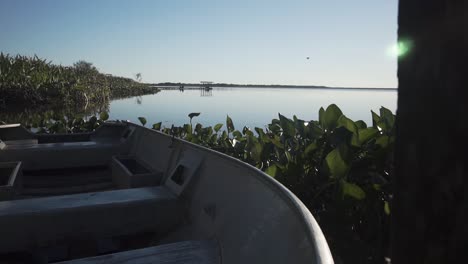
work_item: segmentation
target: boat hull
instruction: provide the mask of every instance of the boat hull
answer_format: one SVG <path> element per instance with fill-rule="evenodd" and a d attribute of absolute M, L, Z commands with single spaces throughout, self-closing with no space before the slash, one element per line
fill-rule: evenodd
<path fill-rule="evenodd" d="M 190 240 L 215 241 L 218 245 L 221 263 L 333 263 L 330 251 L 322 231 L 309 211 L 297 197 L 277 181 L 256 168 L 224 154 L 202 147 L 132 123 L 121 123 L 117 126 L 105 125 L 89 136 L 91 142 L 104 143 L 112 145 L 112 149 L 105 153 L 95 150 L 99 155 L 99 163 L 112 163 L 112 157 L 116 155 L 134 157 L 158 172 L 161 179 L 156 184 L 174 194 L 179 202 L 185 205 L 184 218 L 177 227 L 167 231 L 154 242 L 160 245 Z M 8 146 L 0 151 L 0 161 L 6 162 L 10 159 L 22 160 L 26 169 L 44 169 L 37 163 L 31 162 L 33 150 L 41 147 L 16 149 L 13 156 L 8 155 Z M 111 140 L 100 135 L 113 135 L 111 129 L 120 130 L 114 134 L 119 136 Z M 44 166 L 60 166 L 46 161 Z M 47 160 L 47 150 L 41 150 L 43 154 Z M 85 157 L 83 162 L 89 162 Z M 0 140 L 2 135 L 0 128 Z M 65 161 L 61 164 L 69 164 Z"/>

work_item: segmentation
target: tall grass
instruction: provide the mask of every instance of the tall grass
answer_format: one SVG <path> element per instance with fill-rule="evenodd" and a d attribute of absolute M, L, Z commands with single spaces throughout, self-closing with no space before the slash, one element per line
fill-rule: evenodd
<path fill-rule="evenodd" d="M 140 95 L 157 92 L 158 90 L 147 85 L 140 83 L 128 78 L 118 77 L 101 73 L 90 63 L 81 61 L 72 66 L 68 66 L 56 65 L 51 62 L 36 56 L 32 57 L 18 55 L 12 56 L 8 54 L 0 53 L 0 96 L 5 102 L 7 106 L 16 105 L 35 105 L 48 104 L 85 105 L 91 103 L 102 103 L 114 98 L 119 98 Z"/>

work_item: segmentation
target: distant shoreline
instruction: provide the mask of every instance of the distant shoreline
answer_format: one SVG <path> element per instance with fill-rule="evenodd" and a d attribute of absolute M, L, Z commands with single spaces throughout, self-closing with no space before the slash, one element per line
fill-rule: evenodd
<path fill-rule="evenodd" d="M 230 84 L 218 83 L 210 84 L 210 87 L 217 88 L 285 88 L 308 89 L 323 89 L 346 90 L 368 90 L 387 91 L 391 90 L 396 92 L 397 88 L 377 88 L 367 87 L 363 88 L 355 87 L 335 87 L 323 86 L 301 85 L 266 85 L 244 84 Z M 158 83 L 154 84 L 149 84 L 149 85 L 162 88 L 178 88 L 183 85 L 186 89 L 201 87 L 203 85 L 196 83 Z"/>

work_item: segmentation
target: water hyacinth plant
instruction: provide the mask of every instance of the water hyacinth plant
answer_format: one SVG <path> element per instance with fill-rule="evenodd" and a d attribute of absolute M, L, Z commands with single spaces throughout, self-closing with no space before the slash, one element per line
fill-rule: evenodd
<path fill-rule="evenodd" d="M 197 124 L 192 128 L 191 123 L 181 127 L 161 128 L 161 123 L 155 124 L 154 128 L 161 131 L 230 155 L 253 165 L 275 178 L 291 190 L 307 205 L 322 227 L 333 250 L 339 259 L 340 254 L 346 259 L 363 260 L 358 262 L 363 263 L 373 260 L 383 260 L 387 253 L 391 191 L 390 180 L 393 169 L 393 153 L 395 116 L 387 109 L 382 107 L 379 114 L 371 112 L 373 121 L 371 126 L 360 120 L 355 122 L 344 115 L 335 104 L 319 110 L 319 120 L 315 121 L 300 120 L 295 116 L 291 119 L 279 114 L 278 119 L 273 119 L 266 129 L 257 127 L 253 129 L 245 127 L 237 131 L 230 116 L 226 118 L 226 129 L 221 131 L 223 124 L 207 127 Z"/>

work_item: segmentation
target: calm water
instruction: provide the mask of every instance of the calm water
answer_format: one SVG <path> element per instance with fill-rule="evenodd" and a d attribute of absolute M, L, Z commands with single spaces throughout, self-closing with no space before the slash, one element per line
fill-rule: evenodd
<path fill-rule="evenodd" d="M 197 90 L 186 90 L 182 93 L 178 90 L 163 90 L 157 94 L 112 101 L 110 105 L 110 119 L 119 119 L 130 120 L 138 123 L 137 117 L 141 116 L 146 117 L 150 125 L 157 122 L 163 122 L 164 127 L 173 124 L 180 125 L 189 122 L 188 114 L 192 112 L 201 112 L 200 116 L 194 118 L 194 123 L 198 122 L 206 126 L 218 123 L 225 123 L 226 114 L 232 118 L 237 129 L 241 129 L 245 125 L 249 127 L 263 127 L 280 113 L 290 118 L 294 115 L 301 119 L 308 120 L 317 120 L 319 108 L 334 103 L 338 105 L 346 116 L 354 120 L 364 120 L 367 124 L 371 124 L 371 115 L 370 110 L 378 111 L 381 106 L 388 108 L 395 113 L 397 101 L 397 91 L 356 90 L 358 89 L 347 90 L 317 89 L 284 88 L 215 88 L 209 92 Z"/>

